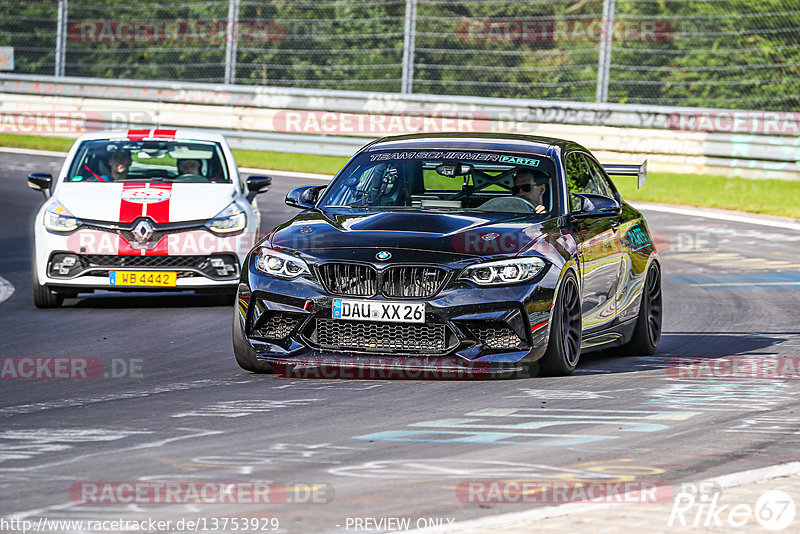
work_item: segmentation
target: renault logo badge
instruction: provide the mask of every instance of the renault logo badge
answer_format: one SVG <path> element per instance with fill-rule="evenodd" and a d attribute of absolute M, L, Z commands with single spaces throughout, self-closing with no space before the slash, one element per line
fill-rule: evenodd
<path fill-rule="evenodd" d="M 383 261 L 390 259 L 392 256 L 391 252 L 385 251 L 381 251 L 376 254 L 376 259 Z"/>
<path fill-rule="evenodd" d="M 146 220 L 143 220 L 137 223 L 133 229 L 133 233 L 136 239 L 141 242 L 148 240 L 152 235 L 154 230 L 152 225 Z"/>

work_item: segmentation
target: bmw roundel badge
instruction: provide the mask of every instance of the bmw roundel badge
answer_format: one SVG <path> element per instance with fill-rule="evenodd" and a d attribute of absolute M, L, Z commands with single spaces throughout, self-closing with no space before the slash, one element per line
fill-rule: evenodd
<path fill-rule="evenodd" d="M 391 253 L 387 251 L 381 251 L 376 254 L 376 259 L 383 261 L 387 260 L 392 257 Z"/>

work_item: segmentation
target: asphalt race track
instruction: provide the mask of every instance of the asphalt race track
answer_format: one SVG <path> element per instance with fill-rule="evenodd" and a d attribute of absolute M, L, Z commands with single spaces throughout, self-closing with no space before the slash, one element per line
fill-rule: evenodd
<path fill-rule="evenodd" d="M 280 532 L 354 532 L 355 519 L 403 518 L 459 521 L 532 508 L 542 504 L 471 502 L 461 490 L 464 482 L 479 480 L 633 480 L 678 483 L 800 460 L 800 381 L 750 371 L 763 362 L 778 362 L 779 374 L 800 377 L 800 230 L 644 210 L 656 235 L 664 269 L 665 323 L 659 353 L 652 357 L 621 357 L 610 354 L 586 355 L 572 377 L 477 381 L 302 379 L 247 374 L 234 363 L 231 345 L 232 306 L 211 297 L 100 294 L 66 301 L 62 310 L 35 310 L 31 295 L 32 218 L 43 197 L 27 188 L 25 177 L 31 171 L 58 172 L 60 158 L 0 153 L 0 276 L 15 286 L 14 294 L 0 305 L 0 358 L 80 357 L 103 366 L 95 379 L 15 379 L 6 372 L 0 382 L 0 517 L 76 519 L 118 518 L 147 519 L 276 518 Z M 148 482 L 270 484 L 270 504 L 158 502 L 82 504 L 82 492 L 94 484 Z M 305 182 L 276 174 L 272 190 L 260 198 L 265 230 L 289 217 L 293 210 L 282 203 L 286 191 Z M 675 364 L 697 357 L 709 374 L 696 378 Z"/>

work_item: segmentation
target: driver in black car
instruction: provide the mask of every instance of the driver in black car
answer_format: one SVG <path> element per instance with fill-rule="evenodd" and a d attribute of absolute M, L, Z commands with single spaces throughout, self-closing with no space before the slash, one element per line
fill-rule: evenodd
<path fill-rule="evenodd" d="M 544 196 L 549 180 L 547 176 L 541 173 L 528 170 L 521 170 L 515 175 L 514 185 L 511 190 L 513 194 L 529 202 L 535 207 L 534 210 L 537 214 L 545 213 L 547 209 L 544 204 Z"/>

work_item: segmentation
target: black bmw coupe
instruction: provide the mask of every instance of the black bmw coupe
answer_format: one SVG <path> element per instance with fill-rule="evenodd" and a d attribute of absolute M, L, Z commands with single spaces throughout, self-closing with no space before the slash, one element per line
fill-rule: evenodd
<path fill-rule="evenodd" d="M 435 370 L 463 377 L 476 368 L 567 376 L 576 368 L 582 351 L 612 348 L 641 355 L 654 353 L 659 342 L 662 315 L 661 276 L 657 253 L 643 215 L 623 200 L 608 175 L 638 176 L 640 187 L 646 177 L 645 165 L 601 165 L 588 150 L 570 140 L 502 134 L 423 134 L 389 137 L 372 142 L 355 154 L 328 185 L 301 187 L 288 192 L 286 203 L 301 210 L 294 218 L 275 228 L 252 249 L 243 266 L 234 316 L 233 337 L 236 361 L 244 369 L 258 373 L 330 366 L 363 369 Z"/>

